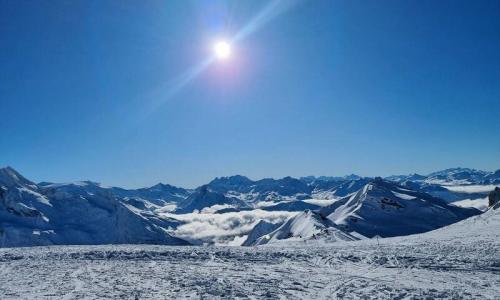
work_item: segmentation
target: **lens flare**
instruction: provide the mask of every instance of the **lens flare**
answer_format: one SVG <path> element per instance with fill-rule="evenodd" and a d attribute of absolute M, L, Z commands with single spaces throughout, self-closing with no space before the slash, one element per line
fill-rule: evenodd
<path fill-rule="evenodd" d="M 231 54 L 231 46 L 228 42 L 224 41 L 220 41 L 214 44 L 214 51 L 217 58 L 222 59 L 227 59 Z"/>

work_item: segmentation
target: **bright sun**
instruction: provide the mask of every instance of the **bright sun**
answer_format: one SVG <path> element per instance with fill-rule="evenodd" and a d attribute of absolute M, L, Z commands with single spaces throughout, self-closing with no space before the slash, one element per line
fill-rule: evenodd
<path fill-rule="evenodd" d="M 220 59 L 224 59 L 228 58 L 231 54 L 231 46 L 228 42 L 224 41 L 220 41 L 214 44 L 214 51 L 216 56 Z"/>

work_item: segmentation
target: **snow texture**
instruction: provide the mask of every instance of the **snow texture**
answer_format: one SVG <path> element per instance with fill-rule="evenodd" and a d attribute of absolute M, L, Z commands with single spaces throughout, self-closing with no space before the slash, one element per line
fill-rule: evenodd
<path fill-rule="evenodd" d="M 257 247 L 185 247 L 132 245 L 114 246 L 60 246 L 25 248 L 0 249 L 0 294 L 3 299 L 100 299 L 104 298 L 113 299 L 238 298 L 305 299 L 498 299 L 500 294 L 500 208 L 432 232 L 404 237 L 365 240 L 350 242 L 325 243 L 321 241 L 311 241 L 288 244 L 286 248 L 281 244 Z"/>

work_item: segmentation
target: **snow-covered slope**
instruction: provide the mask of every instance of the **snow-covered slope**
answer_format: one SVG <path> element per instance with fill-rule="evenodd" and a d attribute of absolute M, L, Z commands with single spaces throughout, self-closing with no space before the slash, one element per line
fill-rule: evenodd
<path fill-rule="evenodd" d="M 408 175 L 398 175 L 386 177 L 387 180 L 398 182 L 409 181 L 420 182 L 429 184 L 450 185 L 459 185 L 482 184 L 500 184 L 500 170 L 490 172 L 468 168 L 450 168 L 444 170 L 433 172 L 427 175 L 412 174 Z"/>
<path fill-rule="evenodd" d="M 353 240 L 365 237 L 371 238 L 375 236 L 388 237 L 414 234 L 433 230 L 451 224 L 480 213 L 480 211 L 473 208 L 466 208 L 450 205 L 443 201 L 426 194 L 408 189 L 380 178 L 376 178 L 352 195 L 339 200 L 328 206 L 322 208 L 317 212 L 307 210 L 291 218 L 284 224 L 272 232 L 263 235 L 256 240 L 254 236 L 263 231 L 259 226 L 254 229 L 258 232 L 251 232 L 254 242 L 247 241 L 247 245 L 261 245 L 280 241 L 293 242 L 312 239 L 331 240 L 333 235 L 338 240 Z"/>
<path fill-rule="evenodd" d="M 167 299 L 204 298 L 225 299 L 229 298 L 278 299 L 497 299 L 500 292 L 500 256 L 500 208 L 430 232 L 409 236 L 381 239 L 369 239 L 344 243 L 322 243 L 321 239 L 292 244 L 275 243 L 265 247 L 177 247 L 142 245 L 68 246 L 0 249 L 0 295 L 7 299 L 73 298 L 112 299 Z"/>
<path fill-rule="evenodd" d="M 500 184 L 500 169 L 485 176 L 484 178 L 486 182 L 486 183 L 495 184 Z"/>
<path fill-rule="evenodd" d="M 445 185 L 431 184 L 421 181 L 422 182 L 412 181 L 404 181 L 399 183 L 402 186 L 409 189 L 415 190 L 429 194 L 437 198 L 444 200 L 449 203 L 469 199 L 480 199 L 486 197 L 488 192 L 495 188 L 493 185 Z"/>
<path fill-rule="evenodd" d="M 6 167 L 4 168 L 0 168 L 0 185 L 5 186 L 3 187 L 16 186 L 25 186 L 33 188 L 36 188 L 36 184 L 30 181 L 25 178 L 12 168 L 10 167 Z"/>
<path fill-rule="evenodd" d="M 468 205 L 470 201 L 478 203 L 487 196 L 488 192 L 492 190 L 497 186 L 500 186 L 500 169 L 494 172 L 490 172 L 466 168 L 453 168 L 431 173 L 425 176 L 416 174 L 407 175 L 391 176 L 387 177 L 386 179 L 397 183 L 408 188 L 420 191 L 442 199 L 450 203 L 454 202 L 463 205 Z"/>
<path fill-rule="evenodd" d="M 445 241 L 459 241 L 464 244 L 478 243 L 479 245 L 483 244 L 482 251 L 487 251 L 488 248 L 485 242 L 479 242 L 484 240 L 494 241 L 498 245 L 500 238 L 500 202 L 492 207 L 489 207 L 486 212 L 483 213 L 458 222 L 421 235 L 407 237 L 416 240 L 432 240 L 430 239 Z M 500 264 L 495 266 L 498 271 Z M 498 252 L 499 249 L 491 249 Z M 402 237 L 397 239 L 406 240 Z M 499 257 L 497 254 L 497 260 Z M 500 259 L 497 263 L 500 263 Z"/>
<path fill-rule="evenodd" d="M 114 187 L 112 188 L 112 192 L 116 195 L 123 198 L 138 198 L 152 203 L 159 206 L 163 206 L 167 204 L 174 203 L 178 203 L 183 201 L 194 191 L 173 186 L 168 184 L 159 183 L 149 188 L 131 189 L 125 189 Z"/>
<path fill-rule="evenodd" d="M 109 190 L 98 185 L 87 182 L 71 184 L 54 184 L 41 187 L 27 180 L 11 168 L 0 169 L 0 247 L 6 247 L 63 244 L 112 244 L 127 243 L 136 244 L 145 243 L 154 244 L 187 245 L 185 241 L 174 237 L 167 233 L 167 229 L 178 225 L 177 221 L 165 219 L 160 219 L 152 213 L 138 209 L 119 200 Z"/>
<path fill-rule="evenodd" d="M 248 235 L 246 239 L 242 244 L 241 246 L 249 246 L 256 245 L 257 241 L 259 238 L 272 232 L 282 225 L 282 223 L 273 223 L 262 220 L 256 224 L 252 230 Z"/>
<path fill-rule="evenodd" d="M 462 208 L 450 205 L 442 200 L 421 192 L 414 191 L 407 189 L 385 180 L 378 178 L 365 186 L 355 194 L 338 201 L 320 210 L 321 214 L 348 232 L 355 232 L 367 237 L 378 235 L 384 237 L 407 235 L 428 231 L 454 223 L 466 218 L 481 213 L 477 210 L 472 208 Z"/>
<path fill-rule="evenodd" d="M 247 240 L 246 245 L 249 246 L 262 245 L 272 243 L 277 243 L 286 240 L 286 242 L 302 241 L 312 239 L 319 239 L 332 241 L 339 240 L 349 241 L 358 239 L 356 237 L 342 230 L 332 222 L 315 211 L 307 210 L 297 215 L 289 218 L 286 222 L 270 233 L 266 233 L 262 225 L 260 227 L 256 226 L 250 233 L 249 236 L 251 236 L 253 241 Z M 254 238 L 259 235 L 260 233 L 260 237 Z"/>
<path fill-rule="evenodd" d="M 442 183 L 463 184 L 467 184 L 482 183 L 487 176 L 490 175 L 490 172 L 467 168 L 451 168 L 431 173 L 427 175 L 426 182 L 433 183 Z"/>

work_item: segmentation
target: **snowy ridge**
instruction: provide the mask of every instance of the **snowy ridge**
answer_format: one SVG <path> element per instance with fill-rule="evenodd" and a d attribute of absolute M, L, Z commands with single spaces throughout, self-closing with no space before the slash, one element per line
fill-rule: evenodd
<path fill-rule="evenodd" d="M 408 181 L 421 182 L 429 184 L 450 185 L 488 184 L 500 184 L 500 170 L 490 172 L 467 168 L 450 168 L 444 170 L 433 172 L 427 175 L 412 174 L 408 175 L 402 175 L 390 176 L 386 178 L 388 180 L 398 182 Z"/>
<path fill-rule="evenodd" d="M 376 236 L 385 237 L 409 235 L 428 231 L 451 224 L 480 213 L 480 211 L 473 208 L 463 208 L 447 204 L 443 201 L 427 194 L 407 189 L 390 182 L 377 178 L 366 185 L 356 193 L 337 201 L 330 205 L 322 208 L 318 212 L 307 210 L 287 220 L 287 222 L 272 232 L 266 233 L 261 228 L 257 227 L 250 233 L 255 241 L 246 241 L 246 245 L 260 245 L 282 241 L 293 242 L 312 239 L 333 240 L 356 240 L 360 238 L 370 238 Z M 254 237 L 260 233 L 261 237 L 257 239 Z M 335 239 L 327 238 L 335 235 Z"/>
<path fill-rule="evenodd" d="M 82 181 L 70 183 L 33 183 L 8 166 L 0 170 L 0 230 L 1 246 L 14 245 L 22 246 L 60 244 L 149 243 L 160 244 L 185 243 L 174 238 L 182 225 L 182 237 L 196 244 L 204 243 L 213 244 L 224 242 L 239 244 L 246 238 L 255 224 L 262 220 L 273 222 L 274 216 L 280 216 L 282 222 L 285 217 L 306 211 L 320 211 L 322 216 L 334 224 L 335 229 L 359 238 L 375 236 L 391 236 L 423 232 L 453 223 L 478 212 L 472 209 L 464 209 L 459 207 L 474 206 L 485 210 L 485 194 L 497 184 L 439 185 L 426 183 L 427 176 L 413 174 L 398 184 L 351 175 L 342 177 L 313 177 L 252 180 L 243 176 L 220 177 L 194 190 L 185 189 L 161 183 L 151 187 L 133 190 L 107 186 L 91 181 Z M 432 175 L 458 179 L 464 176 L 471 178 L 487 177 L 489 181 L 499 173 L 470 170 L 449 169 Z M 213 234 L 204 230 L 203 242 L 188 236 L 190 232 L 196 236 L 196 226 L 200 228 L 211 228 Z M 318 229 L 322 223 L 311 216 L 310 220 Z M 437 198 L 442 198 L 449 202 L 454 202 L 455 206 L 448 205 Z M 303 233 L 304 240 L 310 239 L 310 235 Z M 196 214 L 206 215 L 199 218 Z M 218 220 L 210 224 L 210 220 Z"/>
<path fill-rule="evenodd" d="M 109 190 L 95 185 L 69 184 L 51 185 L 40 187 L 12 172 L 7 173 L 10 177 L 6 178 L 5 171 L 2 175 L 2 185 L 0 189 L 0 247 L 32 246 L 41 245 L 74 244 L 105 244 L 138 243 L 184 245 L 188 243 L 169 234 L 167 229 L 178 224 L 175 220 L 160 219 L 152 213 L 138 209 L 117 199 Z"/>
<path fill-rule="evenodd" d="M 282 225 L 270 233 L 266 233 L 262 228 L 257 227 L 248 235 L 253 237 L 254 242 L 247 240 L 246 245 L 253 245 L 251 246 L 277 243 L 286 240 L 286 242 L 291 242 L 302 241 L 312 239 L 327 239 L 330 241 L 347 241 L 356 240 L 357 238 L 352 235 L 341 230 L 332 222 L 314 211 L 307 210 L 299 214 L 290 218 Z M 260 233 L 260 238 L 254 238 L 259 235 Z"/>
<path fill-rule="evenodd" d="M 253 246 L 258 244 L 257 240 L 262 237 L 272 232 L 282 225 L 281 223 L 276 223 L 276 224 L 262 220 L 256 224 L 252 230 L 248 235 L 246 239 L 242 244 L 242 246 Z"/>
<path fill-rule="evenodd" d="M 424 232 L 442 227 L 480 213 L 477 209 L 460 208 L 450 205 L 443 201 L 424 193 L 407 189 L 390 182 L 377 178 L 355 194 L 338 201 L 331 205 L 320 210 L 322 215 L 349 232 L 355 232 L 367 237 L 378 235 L 384 237 L 406 235 Z"/>
<path fill-rule="evenodd" d="M 0 186 L 8 187 L 15 186 L 27 186 L 31 188 L 36 188 L 36 185 L 32 182 L 28 180 L 11 167 L 7 167 L 3 168 L 0 168 Z"/>

